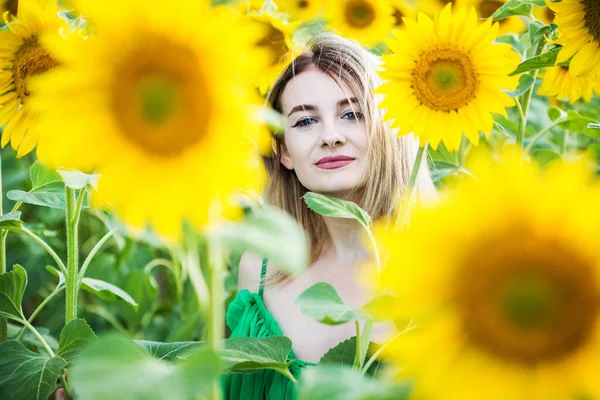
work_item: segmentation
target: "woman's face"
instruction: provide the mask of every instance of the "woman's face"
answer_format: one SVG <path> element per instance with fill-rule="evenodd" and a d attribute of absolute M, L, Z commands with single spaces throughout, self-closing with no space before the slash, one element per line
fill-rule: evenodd
<path fill-rule="evenodd" d="M 287 168 L 295 171 L 298 178 L 304 187 L 313 192 L 339 197 L 349 190 L 363 186 L 367 178 L 368 159 L 367 161 L 368 139 L 365 121 L 359 105 L 349 87 L 342 82 L 341 87 L 330 76 L 315 68 L 300 73 L 289 81 L 281 97 L 282 112 L 285 122 L 285 142 L 282 146 L 281 163 Z"/>

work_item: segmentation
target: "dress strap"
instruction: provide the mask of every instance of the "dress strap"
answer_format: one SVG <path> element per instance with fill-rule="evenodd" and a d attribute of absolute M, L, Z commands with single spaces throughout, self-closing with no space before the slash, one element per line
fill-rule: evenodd
<path fill-rule="evenodd" d="M 269 258 L 263 258 L 261 271 L 260 282 L 259 288 L 258 295 L 262 298 L 264 290 L 264 281 L 266 274 L 268 259 Z"/>

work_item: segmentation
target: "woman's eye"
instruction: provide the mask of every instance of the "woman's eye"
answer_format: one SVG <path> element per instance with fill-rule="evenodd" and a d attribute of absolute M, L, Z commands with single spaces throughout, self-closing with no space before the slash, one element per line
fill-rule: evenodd
<path fill-rule="evenodd" d="M 349 111 L 342 116 L 342 119 L 358 120 L 363 118 L 363 114 L 359 112 Z"/>
<path fill-rule="evenodd" d="M 304 118 L 296 122 L 296 124 L 291 127 L 302 127 L 314 124 L 318 121 L 317 120 L 313 118 Z"/>

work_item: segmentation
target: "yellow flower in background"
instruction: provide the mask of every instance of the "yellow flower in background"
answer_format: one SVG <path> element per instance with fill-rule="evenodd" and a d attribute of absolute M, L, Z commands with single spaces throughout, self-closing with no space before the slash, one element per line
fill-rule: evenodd
<path fill-rule="evenodd" d="M 507 0 L 459 0 L 455 1 L 443 0 L 416 0 L 417 8 L 422 11 L 431 16 L 441 11 L 447 4 L 452 3 L 457 7 L 474 7 L 479 17 L 486 19 L 490 17 L 497 9 L 507 2 Z M 519 17 L 509 17 L 497 21 L 499 24 L 499 35 L 502 35 L 512 33 L 520 33 L 525 29 L 525 25 Z"/>
<path fill-rule="evenodd" d="M 545 69 L 547 70 L 540 75 L 543 81 L 538 90 L 538 94 L 546 96 L 555 97 L 560 100 L 568 100 L 571 104 L 581 98 L 588 102 L 591 101 L 594 87 L 599 87 L 600 83 L 600 77 L 594 78 L 583 76 L 576 77 L 569 74 L 569 66 L 556 66 Z"/>
<path fill-rule="evenodd" d="M 53 167 L 63 166 L 87 171 L 95 169 L 101 176 L 92 200 L 95 206 L 113 206 L 127 224 L 141 229 L 149 222 L 160 235 L 178 237 L 184 219 L 200 227 L 214 215 L 236 189 L 254 188 L 260 183 L 262 171 L 255 144 L 258 127 L 250 105 L 261 103 L 251 86 L 245 83 L 266 63 L 252 51 L 258 32 L 233 20 L 225 25 L 217 11 L 194 0 L 175 0 L 170 3 L 170 12 L 165 14 L 163 4 L 141 0 L 120 1 L 116 0 L 82 0 L 76 3 L 89 20 L 95 34 L 84 41 L 68 41 L 52 38 L 52 55 L 63 64 L 41 79 L 32 82 L 39 94 L 34 104 L 46 116 L 40 121 L 43 127 L 37 153 L 40 161 Z"/>
<path fill-rule="evenodd" d="M 376 229 L 376 236 L 386 262 L 379 281 L 396 299 L 380 306 L 376 314 L 398 319 L 415 317 L 416 328 L 392 342 L 383 355 L 397 371 L 397 377 L 415 380 L 415 398 L 434 400 L 505 400 L 523 400 L 600 398 L 600 252 L 597 241 L 600 236 L 600 193 L 597 186 L 592 189 L 592 169 L 582 165 L 557 165 L 543 178 L 531 164 L 522 165 L 520 151 L 505 154 L 500 163 L 482 159 L 470 170 L 479 178 L 463 182 L 461 190 L 450 193 L 442 203 L 415 211 L 411 217 L 412 224 L 403 234 L 382 226 Z"/>
<path fill-rule="evenodd" d="M 226 3 L 225 6 L 233 5 L 236 11 L 243 15 L 249 14 L 261 11 L 262 8 L 265 2 L 264 0 L 240 0 L 230 3 Z"/>
<path fill-rule="evenodd" d="M 392 0 L 392 7 L 393 11 L 392 13 L 394 20 L 394 28 L 400 28 L 404 23 L 402 18 L 409 18 L 414 19 L 416 16 L 416 8 L 405 0 Z"/>
<path fill-rule="evenodd" d="M 256 83 L 262 96 L 266 93 L 277 77 L 290 62 L 301 52 L 301 48 L 292 41 L 292 35 L 294 31 L 300 23 L 300 21 L 289 23 L 285 22 L 273 14 L 267 13 L 252 13 L 248 17 L 254 24 L 256 30 L 261 31 L 255 43 L 259 49 L 267 52 L 268 56 L 268 64 L 266 68 L 259 73 Z"/>
<path fill-rule="evenodd" d="M 546 0 L 548 7 L 554 11 L 555 15 L 554 21 L 558 26 L 558 38 L 555 42 L 563 46 L 557 57 L 557 64 L 567 61 L 572 58 L 569 72 L 574 76 L 594 76 L 600 74 L 600 3 L 596 0 L 563 0 L 559 3 Z"/>
<path fill-rule="evenodd" d="M 326 12 L 326 19 L 328 19 L 328 26 L 333 30 L 345 37 L 357 40 L 362 44 L 370 46 L 387 39 L 391 30 L 394 25 L 394 20 L 392 4 L 390 0 L 341 0 L 330 2 Z"/>
<path fill-rule="evenodd" d="M 29 153 L 36 145 L 39 135 L 36 115 L 32 111 L 29 103 L 31 91 L 29 85 L 30 78 L 42 74 L 58 65 L 57 61 L 49 55 L 44 43 L 40 41 L 40 35 L 57 31 L 61 25 L 65 26 L 66 22 L 57 15 L 58 10 L 55 2 L 43 0 L 20 0 L 17 14 L 8 24 L 8 30 L 0 31 L 0 64 L 3 68 L 0 72 L 0 126 L 5 125 L 1 140 L 2 149 L 10 142 L 12 147 L 17 151 L 17 157 L 21 157 Z"/>
<path fill-rule="evenodd" d="M 321 17 L 326 4 L 323 0 L 277 0 L 276 3 L 278 7 L 278 12 L 285 12 L 289 15 L 291 20 L 307 21 L 311 21 Z"/>
<path fill-rule="evenodd" d="M 442 140 L 449 151 L 459 148 L 463 133 L 473 144 L 478 145 L 480 131 L 488 135 L 493 126 L 493 112 L 507 116 L 505 108 L 514 104 L 513 99 L 502 90 L 514 90 L 518 82 L 516 77 L 508 77 L 521 60 L 508 44 L 493 44 L 499 26 L 488 19 L 480 25 L 474 9 L 460 9 L 453 14 L 448 4 L 434 21 L 420 12 L 417 21 L 406 20 L 405 28 L 394 32 L 395 38 L 388 43 L 393 54 L 382 57 L 384 71 L 379 73 L 387 82 L 375 90 L 386 96 L 379 107 L 386 109 L 385 119 L 396 119 L 391 127 L 400 127 L 400 136 L 412 132 L 420 139 L 421 146 L 428 142 L 435 150 Z"/>
<path fill-rule="evenodd" d="M 18 11 L 19 0 L 0 0 L 0 15 L 4 15 L 5 12 L 9 12 L 9 16 L 16 16 Z"/>
<path fill-rule="evenodd" d="M 547 25 L 553 22 L 554 20 L 554 13 L 551 8 L 550 8 L 546 6 L 542 7 L 538 6 L 534 6 L 533 9 L 533 14 L 535 18 L 541 21 L 545 24 Z"/>

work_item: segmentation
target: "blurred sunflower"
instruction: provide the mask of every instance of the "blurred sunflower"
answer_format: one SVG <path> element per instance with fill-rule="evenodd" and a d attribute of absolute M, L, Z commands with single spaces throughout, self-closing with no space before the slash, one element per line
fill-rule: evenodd
<path fill-rule="evenodd" d="M 278 12 L 287 12 L 291 19 L 291 20 L 310 21 L 321 17 L 326 5 L 325 2 L 317 0 L 279 0 L 275 2 L 278 6 Z"/>
<path fill-rule="evenodd" d="M 534 6 L 533 9 L 533 14 L 535 18 L 541 21 L 545 24 L 547 25 L 553 22 L 554 20 L 554 13 L 552 9 L 547 6 L 539 7 L 541 6 Z"/>
<path fill-rule="evenodd" d="M 475 9 L 460 9 L 452 15 L 451 5 L 447 5 L 433 22 L 425 13 L 419 13 L 417 22 L 405 18 L 405 28 L 394 32 L 395 38 L 388 42 L 393 54 L 382 57 L 384 71 L 379 73 L 387 82 L 375 90 L 386 96 L 379 107 L 387 109 L 385 119 L 396 119 L 391 127 L 400 127 L 400 135 L 412 132 L 419 137 L 422 146 L 428 141 L 435 150 L 442 140 L 448 150 L 458 149 L 463 134 L 477 146 L 480 132 L 489 133 L 493 126 L 492 112 L 506 115 L 505 107 L 515 104 L 512 98 L 501 89 L 512 90 L 516 87 L 518 77 L 508 77 L 521 60 L 508 44 L 494 44 L 499 25 L 488 20 L 479 25 Z"/>
<path fill-rule="evenodd" d="M 558 25 L 559 37 L 555 42 L 563 46 L 557 57 L 557 63 L 565 62 L 572 58 L 569 71 L 573 76 L 600 75 L 600 3 L 596 0 L 562 0 L 562 2 L 553 2 L 546 0 L 547 5 L 555 14 L 554 22 Z"/>
<path fill-rule="evenodd" d="M 543 81 L 538 90 L 538 94 L 546 96 L 555 97 L 559 100 L 568 100 L 571 104 L 581 98 L 588 102 L 590 101 L 593 93 L 593 89 L 599 87 L 600 81 L 600 77 L 593 78 L 584 76 L 575 77 L 570 74 L 568 66 L 556 66 L 545 69 L 547 70 L 540 75 Z"/>
<path fill-rule="evenodd" d="M 264 0 L 240 0 L 233 2 L 229 2 L 224 5 L 228 6 L 233 5 L 236 11 L 243 15 L 249 14 L 261 11 L 264 4 Z"/>
<path fill-rule="evenodd" d="M 283 21 L 271 13 L 253 13 L 248 16 L 255 26 L 255 29 L 261 33 L 255 43 L 262 51 L 266 50 L 269 59 L 267 67 L 263 70 L 259 72 L 259 78 L 256 80 L 259 91 L 262 95 L 266 94 L 272 84 L 283 69 L 292 61 L 299 49 L 292 39 L 292 34 L 302 21 L 288 23 Z"/>
<path fill-rule="evenodd" d="M 530 164 L 522 166 L 520 151 L 504 154 L 501 163 L 481 159 L 472 170 L 479 180 L 464 181 L 460 192 L 452 192 L 440 206 L 416 210 L 411 218 L 415 223 L 401 234 L 384 227 L 376 228 L 378 242 L 387 261 L 379 280 L 395 297 L 394 301 L 380 305 L 376 314 L 395 319 L 415 316 L 419 328 L 401 336 L 390 344 L 384 355 L 396 369 L 398 377 L 415 379 L 415 398 L 435 400 L 478 400 L 483 397 L 488 400 L 523 400 L 600 398 L 600 253 L 597 242 L 600 232 L 600 190 L 593 188 L 591 168 L 583 165 L 559 165 L 544 177 Z"/>
<path fill-rule="evenodd" d="M 45 77 L 31 82 L 39 93 L 34 102 L 36 109 L 44 111 L 42 135 L 37 152 L 40 161 L 54 167 L 60 166 L 88 171 L 94 169 L 101 174 L 97 190 L 91 198 L 95 206 L 114 206 L 118 214 L 131 226 L 142 229 L 149 222 L 159 234 L 169 237 L 179 237 L 183 220 L 189 220 L 194 226 L 202 226 L 218 211 L 235 189 L 255 187 L 260 181 L 262 171 L 253 142 L 258 127 L 248 105 L 261 103 L 252 88 L 245 82 L 267 63 L 251 51 L 258 32 L 234 20 L 224 25 L 217 11 L 195 0 L 174 0 L 169 4 L 173 12 L 165 13 L 163 4 L 143 0 L 117 1 L 79 0 L 78 5 L 84 11 L 97 36 L 68 44 L 58 38 L 52 38 L 52 56 L 63 64 Z M 235 209 L 224 208 L 223 213 L 235 213 Z"/>
<path fill-rule="evenodd" d="M 400 28 L 404 23 L 402 18 L 409 18 L 414 19 L 416 15 L 416 11 L 415 7 L 404 0 L 392 0 L 392 4 L 393 12 L 392 14 L 394 19 L 394 28 Z"/>
<path fill-rule="evenodd" d="M 30 78 L 43 74 L 59 64 L 49 53 L 44 43 L 40 40 L 40 36 L 49 33 L 57 32 L 60 26 L 65 26 L 66 22 L 59 17 L 56 3 L 52 1 L 38 0 L 20 0 L 17 17 L 12 16 L 12 21 L 7 21 L 8 30 L 0 31 L 0 64 L 3 68 L 0 72 L 0 126 L 5 125 L 0 143 L 3 149 L 10 141 L 12 147 L 17 151 L 17 157 L 21 157 L 29 153 L 36 145 L 39 135 L 36 115 L 32 111 L 29 103 L 31 91 L 29 85 Z"/>
<path fill-rule="evenodd" d="M 394 25 L 394 11 L 390 0 L 341 0 L 330 2 L 326 11 L 326 18 L 328 21 L 328 26 L 345 37 L 358 40 L 361 44 L 368 45 L 375 45 L 377 42 L 386 40 L 390 32 Z"/>
<path fill-rule="evenodd" d="M 2 16 L 6 12 L 8 12 L 10 16 L 16 16 L 18 11 L 19 0 L 0 0 L 0 13 Z"/>
<path fill-rule="evenodd" d="M 477 13 L 480 17 L 485 19 L 490 17 L 498 8 L 509 0 L 458 0 L 454 1 L 444 0 L 418 0 L 416 1 L 418 9 L 431 16 L 441 11 L 448 3 L 454 3 L 456 7 L 474 7 Z M 525 25 L 519 17 L 509 17 L 498 21 L 499 25 L 499 35 L 502 35 L 512 33 L 518 33 L 524 30 Z"/>

